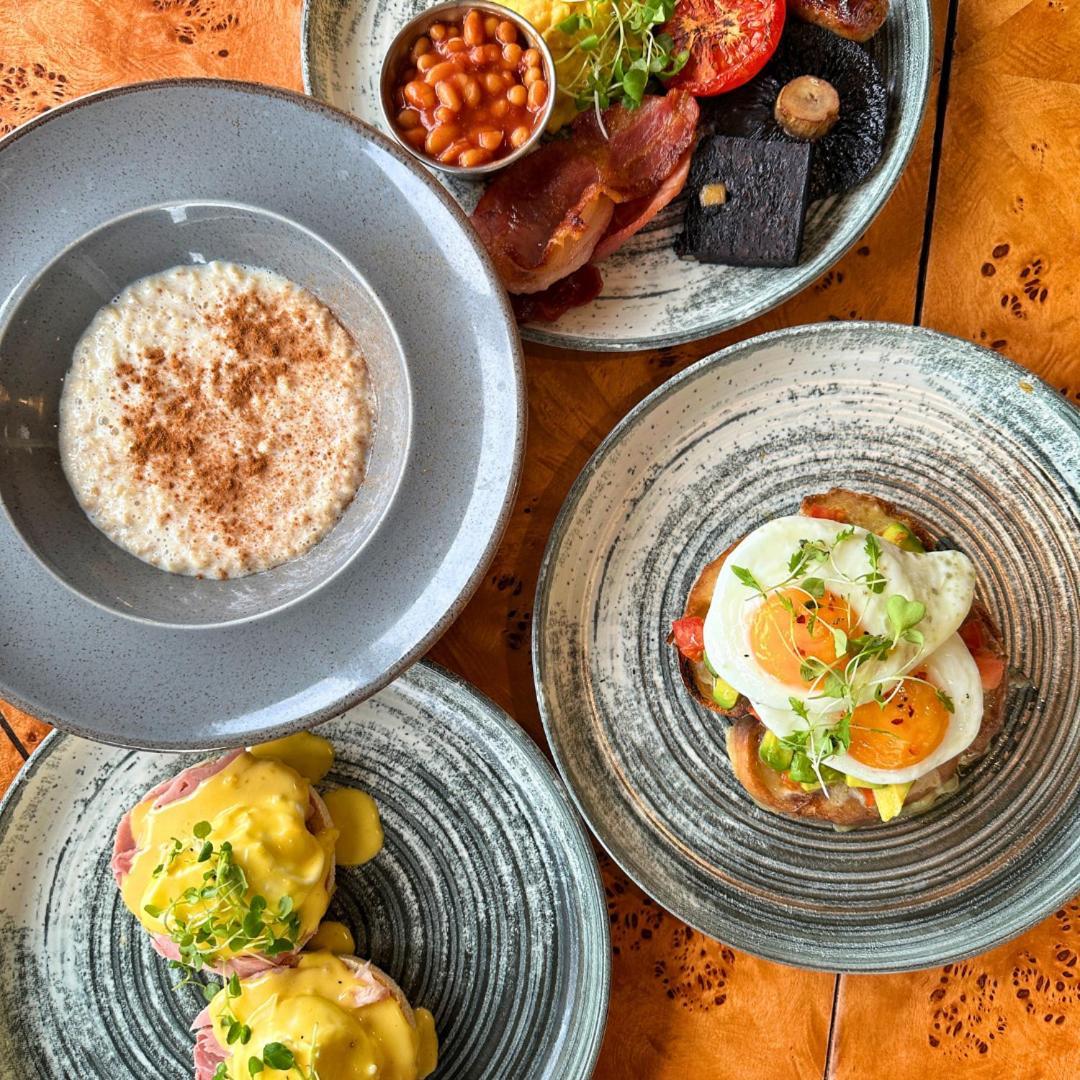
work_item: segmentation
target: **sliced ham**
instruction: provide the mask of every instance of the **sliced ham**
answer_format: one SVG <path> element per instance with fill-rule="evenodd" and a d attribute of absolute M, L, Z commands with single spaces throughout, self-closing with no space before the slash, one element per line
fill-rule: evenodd
<path fill-rule="evenodd" d="M 195 791 L 199 785 L 221 772 L 243 753 L 244 749 L 237 749 L 217 758 L 191 767 L 151 789 L 140 802 L 153 800 L 153 808 L 159 809 L 183 798 Z M 235 973 L 243 979 L 270 969 L 295 964 L 306 937 L 295 951 L 279 954 L 271 958 L 256 954 L 239 956 L 221 961 L 211 969 L 226 979 Z M 131 811 L 127 811 L 118 826 L 110 865 L 118 886 L 123 883 L 139 853 L 131 824 Z M 312 787 L 307 818 L 308 827 L 314 835 L 334 826 L 331 815 L 320 795 Z M 177 944 L 165 934 L 151 934 L 151 945 L 159 955 L 168 960 L 180 960 L 180 953 Z M 326 879 L 327 892 L 333 893 L 336 869 L 332 859 Z"/>
<path fill-rule="evenodd" d="M 217 758 L 188 768 L 177 775 L 162 782 L 146 794 L 140 802 L 153 800 L 153 807 L 157 809 L 177 801 L 196 789 L 201 783 L 222 771 L 245 751 L 238 749 Z M 110 864 L 116 881 L 119 886 L 130 871 L 135 857 L 138 853 L 131 825 L 131 810 L 121 820 L 114 841 L 113 855 Z"/>
<path fill-rule="evenodd" d="M 231 1053 L 221 1045 L 215 1035 L 209 1020 L 208 1010 L 202 1010 L 193 1027 L 196 1031 L 196 1038 L 193 1054 L 195 1080 L 213 1080 L 219 1065 L 229 1059 Z"/>
<path fill-rule="evenodd" d="M 486 189 L 471 220 L 492 258 L 503 283 L 512 294 L 539 294 L 596 259 L 598 250 L 608 255 L 675 197 L 685 183 L 699 114 L 694 98 L 677 90 L 662 96 L 649 97 L 634 111 L 616 105 L 604 111 L 601 122 L 593 112 L 584 113 L 573 123 L 569 137 L 551 142 L 508 168 Z M 580 286 L 570 295 L 585 295 Z"/>
<path fill-rule="evenodd" d="M 514 312 L 519 322 L 555 322 L 570 308 L 588 303 L 601 293 L 604 281 L 599 270 L 591 263 L 587 263 L 576 271 L 557 281 L 541 292 L 524 295 L 512 295 L 511 299 Z"/>
<path fill-rule="evenodd" d="M 395 982 L 369 960 L 361 960 L 352 956 L 343 956 L 338 958 L 349 968 L 355 979 L 355 984 L 352 990 L 351 999 L 353 1007 L 358 1008 L 377 1003 L 390 997 L 394 997 L 411 1023 L 414 1019 L 412 1010 L 404 994 Z"/>
<path fill-rule="evenodd" d="M 688 178 L 693 151 L 692 147 L 685 152 L 673 170 L 651 194 L 617 204 L 607 229 L 594 251 L 591 262 L 598 262 L 612 254 L 653 219 L 682 192 Z"/>

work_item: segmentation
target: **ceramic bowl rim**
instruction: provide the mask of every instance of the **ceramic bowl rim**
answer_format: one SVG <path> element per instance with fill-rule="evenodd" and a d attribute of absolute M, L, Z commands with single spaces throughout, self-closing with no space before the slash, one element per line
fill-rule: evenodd
<path fill-rule="evenodd" d="M 18 140 L 58 116 L 66 116 L 86 105 L 130 94 L 182 87 L 211 91 L 224 91 L 280 100 L 343 124 L 351 134 L 367 140 L 389 155 L 424 184 L 457 223 L 478 260 L 491 295 L 507 327 L 514 422 L 513 458 L 501 507 L 492 523 L 490 535 L 478 554 L 475 566 L 445 610 L 403 655 L 378 677 L 350 686 L 348 692 L 329 705 L 304 714 L 276 720 L 259 730 L 259 738 L 269 740 L 311 727 L 339 715 L 380 691 L 423 656 L 453 623 L 479 587 L 506 530 L 520 486 L 528 422 L 523 348 L 510 303 L 490 256 L 471 229 L 463 209 L 426 169 L 383 133 L 353 115 L 316 98 L 294 90 L 242 80 L 184 76 L 119 85 L 87 93 L 36 116 L 0 139 L 0 154 Z M 17 707 L 73 735 L 95 740 L 101 735 L 33 706 L 7 684 L 0 673 L 0 693 Z M 149 738 L 138 742 L 112 737 L 109 744 L 143 750 L 194 752 L 224 748 L 222 744 Z M 215 629 L 198 633 L 217 633 Z"/>
<path fill-rule="evenodd" d="M 401 370 L 407 419 L 407 433 L 401 451 L 401 465 L 391 486 L 367 529 L 339 564 L 289 599 L 260 611 L 213 620 L 204 619 L 198 622 L 172 622 L 112 605 L 78 587 L 56 568 L 29 539 L 0 489 L 0 514 L 40 566 L 81 601 L 93 605 L 103 612 L 162 630 L 184 632 L 230 628 L 270 618 L 304 602 L 330 584 L 349 567 L 368 545 L 390 512 L 403 482 L 413 437 L 413 406 L 412 379 L 407 366 L 403 364 Z M 85 241 L 123 222 L 151 213 L 166 212 L 179 206 L 219 207 L 248 212 L 282 223 L 302 234 L 335 257 L 358 280 L 366 299 L 379 314 L 399 354 L 404 357 L 404 347 L 382 299 L 371 286 L 365 273 L 336 246 L 306 226 L 274 211 L 233 200 L 215 199 L 169 200 L 134 208 L 95 226 L 61 250 L 26 284 L 15 303 L 0 313 L 0 338 L 19 306 L 40 280 L 70 252 Z M 350 500 L 330 529 L 312 548 L 269 569 L 302 559 L 337 528 L 354 500 Z M 353 497 L 359 496 L 363 488 L 363 479 Z M 368 464 L 371 459 L 372 443 L 365 458 Z M 337 319 L 337 314 L 321 301 Z M 86 513 L 75 496 L 79 509 Z"/>

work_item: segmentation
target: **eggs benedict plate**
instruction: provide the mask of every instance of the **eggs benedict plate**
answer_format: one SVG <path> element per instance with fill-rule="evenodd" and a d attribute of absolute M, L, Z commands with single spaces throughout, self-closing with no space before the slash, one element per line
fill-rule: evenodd
<path fill-rule="evenodd" d="M 283 761 L 237 749 L 215 760 L 192 766 L 152 789 L 122 819 L 116 833 L 111 867 L 126 906 L 151 937 L 154 950 L 178 966 L 195 973 L 205 967 L 224 975 L 247 975 L 267 967 L 294 962 L 298 952 L 315 933 L 329 905 L 335 883 L 335 848 L 339 833 L 327 807 L 309 779 Z"/>
<path fill-rule="evenodd" d="M 734 774 L 761 807 L 791 816 L 825 820 L 843 828 L 866 825 L 923 810 L 954 789 L 957 769 L 982 755 L 1002 726 L 1007 687 L 1004 644 L 985 607 L 974 598 L 975 572 L 970 559 L 959 551 L 936 551 L 932 528 L 894 505 L 873 496 L 837 489 L 804 499 L 799 513 L 767 521 L 705 566 L 689 594 L 683 616 L 674 622 L 669 640 L 677 648 L 684 685 L 701 705 L 731 720 L 726 742 Z"/>
<path fill-rule="evenodd" d="M 94 744 L 56 731 L 48 736 L 0 805 L 0 995 L 0 1062 L 21 1062 L 26 1075 L 117 1080 L 252 1080 L 420 1080 L 439 1058 L 441 1075 L 588 1080 L 605 1024 L 610 949 L 604 895 L 592 847 L 548 764 L 513 720 L 461 680 L 423 662 L 377 695 L 317 730 L 203 760 Z"/>

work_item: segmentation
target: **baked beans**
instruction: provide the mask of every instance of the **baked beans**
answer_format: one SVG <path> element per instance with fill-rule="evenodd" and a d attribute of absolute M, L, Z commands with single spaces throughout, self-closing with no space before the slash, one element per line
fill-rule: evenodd
<path fill-rule="evenodd" d="M 550 92 L 539 50 L 530 45 L 513 22 L 470 8 L 461 23 L 435 23 L 414 41 L 399 70 L 394 96 L 397 131 L 408 144 L 442 163 L 473 169 L 510 154 L 529 139 L 538 124 Z"/>

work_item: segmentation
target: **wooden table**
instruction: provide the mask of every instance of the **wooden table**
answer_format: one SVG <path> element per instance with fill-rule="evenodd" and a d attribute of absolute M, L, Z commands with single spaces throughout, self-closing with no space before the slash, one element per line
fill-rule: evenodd
<path fill-rule="evenodd" d="M 832 319 L 872 319 L 919 323 L 985 344 L 1025 364 L 1073 400 L 1080 400 L 1080 194 L 1080 6 L 1068 0 L 934 0 L 937 54 L 934 97 L 913 159 L 886 208 L 851 254 L 801 295 L 747 327 L 685 347 L 627 356 L 572 354 L 535 348 L 528 350 L 529 437 L 522 484 L 506 536 L 477 595 L 431 655 L 482 687 L 543 744 L 529 662 L 531 607 L 541 555 L 556 512 L 589 454 L 628 409 L 673 373 L 719 347 L 775 327 Z M 1074 902 L 1019 939 L 975 960 L 917 974 L 873 978 L 807 973 L 766 963 L 706 939 L 660 909 L 605 860 L 614 957 L 611 1015 L 596 1077 L 613 1080 L 828 1077 L 855 1080 L 871 1077 L 1052 1078 L 1080 1075 L 1080 902 Z M 9 0 L 0 6 L 0 134 L 51 105 L 108 85 L 165 76 L 204 75 L 252 79 L 300 89 L 298 37 L 301 0 Z M 0 790 L 47 731 L 44 725 L 4 705 L 0 736 Z"/>

